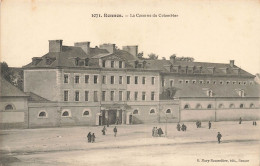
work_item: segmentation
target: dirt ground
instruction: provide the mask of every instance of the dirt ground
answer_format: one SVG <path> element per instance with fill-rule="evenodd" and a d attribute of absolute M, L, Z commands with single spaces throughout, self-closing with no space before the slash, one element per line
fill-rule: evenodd
<path fill-rule="evenodd" d="M 240 125 L 234 122 L 212 122 L 212 128 L 208 130 L 208 124 L 202 121 L 202 128 L 196 128 L 195 123 L 184 123 L 188 126 L 186 132 L 176 130 L 176 123 L 167 123 L 167 137 L 165 134 L 166 128 L 166 124 L 119 125 L 118 126 L 118 134 L 115 138 L 113 132 L 114 125 L 107 128 L 107 132 L 105 136 L 102 135 L 102 126 L 94 127 L 87 126 L 83 127 L 51 128 L 14 130 L 2 130 L 0 134 L 1 143 L 0 152 L 0 165 L 23 166 L 45 166 L 49 165 L 58 166 L 74 165 L 85 166 L 113 165 L 126 166 L 156 166 L 160 165 L 167 166 L 191 166 L 195 165 L 220 166 L 224 165 L 233 166 L 260 166 L 260 121 L 257 126 L 253 126 L 251 121 L 245 121 Z M 164 132 L 163 137 L 152 137 L 152 128 L 156 126 L 162 128 Z M 86 137 L 89 132 L 94 132 L 96 136 L 96 143 L 88 143 Z M 217 132 L 222 133 L 222 141 L 219 145 L 217 141 Z"/>

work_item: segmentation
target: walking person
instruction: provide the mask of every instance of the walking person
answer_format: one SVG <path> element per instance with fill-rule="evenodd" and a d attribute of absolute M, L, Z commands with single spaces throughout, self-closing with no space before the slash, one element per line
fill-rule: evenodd
<path fill-rule="evenodd" d="M 179 123 L 177 125 L 177 130 L 180 131 L 181 127 Z"/>
<path fill-rule="evenodd" d="M 90 131 L 87 136 L 89 144 L 91 142 L 91 138 L 92 136 Z"/>
<path fill-rule="evenodd" d="M 163 133 L 162 129 L 160 128 L 159 127 L 158 132 L 159 137 L 161 137 L 161 136 Z"/>
<path fill-rule="evenodd" d="M 218 143 L 222 142 L 221 141 L 222 136 L 219 131 L 217 135 Z"/>
<path fill-rule="evenodd" d="M 102 134 L 105 135 L 106 135 L 106 127 L 104 125 L 104 128 L 102 130 Z"/>
<path fill-rule="evenodd" d="M 182 131 L 185 131 L 185 125 L 183 124 L 181 128 Z"/>
<path fill-rule="evenodd" d="M 91 142 L 94 143 L 95 142 L 95 138 L 96 138 L 95 134 L 93 133 L 91 137 Z"/>
<path fill-rule="evenodd" d="M 240 125 L 242 122 L 242 118 L 240 116 L 239 123 Z"/>
<path fill-rule="evenodd" d="M 117 134 L 117 130 L 116 125 L 114 129 L 113 128 L 114 133 L 114 137 L 116 137 Z"/>
<path fill-rule="evenodd" d="M 211 122 L 209 120 L 208 126 L 210 130 L 211 128 Z"/>

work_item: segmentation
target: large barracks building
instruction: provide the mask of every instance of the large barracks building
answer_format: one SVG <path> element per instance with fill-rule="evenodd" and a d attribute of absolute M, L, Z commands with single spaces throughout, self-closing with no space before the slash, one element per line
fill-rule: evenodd
<path fill-rule="evenodd" d="M 90 48 L 90 42 L 79 42 L 74 44 L 74 46 L 63 46 L 62 40 L 49 40 L 49 52 L 41 57 L 33 57 L 31 63 L 23 67 L 24 71 L 24 97 L 28 96 L 28 105 L 24 123 L 30 128 L 39 127 L 69 126 L 76 125 L 96 125 L 113 124 L 117 123 L 122 124 L 128 124 L 149 123 L 193 121 L 199 120 L 206 121 L 210 121 L 238 120 L 240 117 L 245 120 L 253 120 L 260 119 L 259 98 L 260 89 L 258 84 L 254 81 L 255 76 L 236 66 L 234 60 L 230 60 L 230 62 L 225 64 L 219 63 L 208 63 L 183 60 L 172 55 L 169 60 L 150 60 L 138 58 L 138 46 L 125 46 L 121 49 L 117 49 L 115 44 L 103 44 L 98 47 Z M 6 106 L 11 104 L 15 109 L 15 103 L 5 103 Z M 2 112 L 10 111 L 2 107 Z"/>

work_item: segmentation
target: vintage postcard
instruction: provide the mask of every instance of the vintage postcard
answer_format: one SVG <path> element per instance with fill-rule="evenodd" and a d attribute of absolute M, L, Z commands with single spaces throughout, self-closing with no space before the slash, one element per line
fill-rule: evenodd
<path fill-rule="evenodd" d="M 66 166 L 189 166 L 260 166 L 260 52 L 260 0 L 219 1 L 201 0 L 174 1 L 166 0 L 53 0 L 1 0 L 1 42 L 0 119 L 0 166 Z"/>

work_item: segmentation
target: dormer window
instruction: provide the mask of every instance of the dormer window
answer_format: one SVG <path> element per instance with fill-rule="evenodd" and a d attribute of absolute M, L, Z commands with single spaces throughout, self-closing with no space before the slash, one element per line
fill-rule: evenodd
<path fill-rule="evenodd" d="M 229 83 L 230 85 L 230 81 L 226 81 L 227 86 Z"/>
<path fill-rule="evenodd" d="M 85 66 L 89 66 L 89 58 L 86 58 L 85 61 Z"/>
<path fill-rule="evenodd" d="M 114 68 L 114 61 L 111 61 L 111 68 Z"/>
<path fill-rule="evenodd" d="M 202 80 L 200 80 L 199 83 L 202 84 L 205 82 Z"/>
<path fill-rule="evenodd" d="M 123 62 L 121 61 L 119 61 L 119 68 L 123 68 Z"/>
<path fill-rule="evenodd" d="M 75 65 L 78 66 L 79 66 L 79 60 L 81 59 L 77 58 L 75 60 Z"/>
<path fill-rule="evenodd" d="M 106 61 L 104 60 L 102 60 L 102 67 L 106 67 Z"/>
<path fill-rule="evenodd" d="M 212 97 L 213 95 L 213 91 L 211 90 L 207 90 L 207 95 L 208 97 Z"/>
<path fill-rule="evenodd" d="M 243 91 L 242 89 L 238 91 L 240 97 L 244 97 L 245 95 L 244 89 Z"/>

